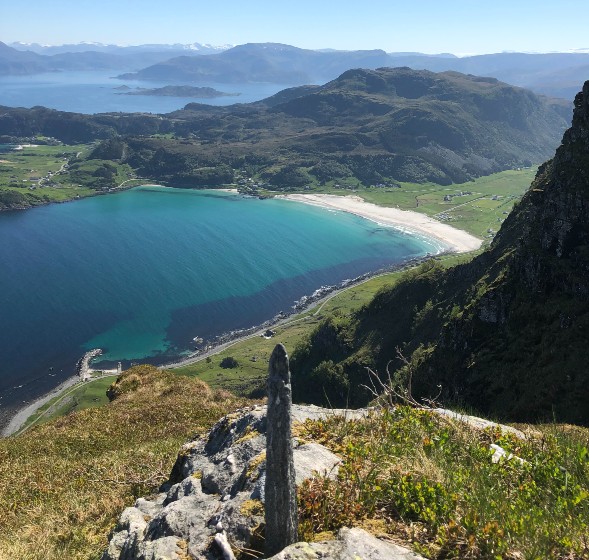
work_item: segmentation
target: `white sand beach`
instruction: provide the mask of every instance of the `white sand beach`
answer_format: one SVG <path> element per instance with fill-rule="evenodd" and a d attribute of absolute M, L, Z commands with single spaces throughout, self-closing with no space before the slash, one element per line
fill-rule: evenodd
<path fill-rule="evenodd" d="M 461 253 L 477 250 L 482 245 L 482 240 L 464 231 L 440 222 L 421 213 L 393 208 L 380 206 L 366 202 L 358 196 L 342 196 L 326 194 L 290 194 L 286 195 L 279 195 L 278 198 L 314 205 L 330 209 L 344 211 L 381 224 L 400 228 L 404 230 L 437 239 L 451 251 Z"/>

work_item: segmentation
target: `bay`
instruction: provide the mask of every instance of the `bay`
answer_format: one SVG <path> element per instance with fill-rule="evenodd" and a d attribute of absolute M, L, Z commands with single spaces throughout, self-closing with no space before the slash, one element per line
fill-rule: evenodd
<path fill-rule="evenodd" d="M 151 89 L 170 85 L 169 82 L 122 80 L 114 78 L 115 71 L 90 71 L 85 72 L 59 72 L 21 76 L 0 76 L 0 106 L 31 108 L 35 106 L 42 106 L 58 110 L 90 114 L 108 112 L 133 112 L 166 113 L 179 109 L 190 103 L 200 103 L 212 105 L 228 105 L 238 103 L 249 103 L 266 98 L 289 86 L 265 83 L 247 84 L 201 84 L 225 93 L 239 93 L 239 96 L 229 96 L 207 99 L 173 97 L 139 96 L 121 95 L 121 91 L 115 88 L 125 85 L 133 89 L 139 87 Z"/>
<path fill-rule="evenodd" d="M 439 249 L 429 241 L 348 214 L 278 199 L 260 200 L 219 191 L 141 187 L 124 192 L 28 210 L 0 213 L 0 409 L 14 408 L 46 392 L 74 373 L 75 363 L 87 349 L 102 347 L 104 364 L 146 361 L 164 364 L 191 350 L 193 337 L 212 338 L 230 330 L 248 328 L 291 308 L 295 301 L 321 287 Z"/>

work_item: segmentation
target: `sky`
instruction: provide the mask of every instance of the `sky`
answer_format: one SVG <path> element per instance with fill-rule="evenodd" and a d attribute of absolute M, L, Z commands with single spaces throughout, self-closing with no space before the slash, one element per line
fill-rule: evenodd
<path fill-rule="evenodd" d="M 63 0 L 27 0 L 23 2 L 0 0 L 0 41 L 7 43 L 19 41 L 54 45 L 87 41 L 128 45 L 151 43 L 198 43 L 218 45 L 254 42 L 278 42 L 311 49 L 329 48 L 350 50 L 379 48 L 389 52 L 453 53 L 458 55 L 491 53 L 507 51 L 538 52 L 566 51 L 589 48 L 589 0 L 297 0 L 289 3 L 278 0 Z"/>

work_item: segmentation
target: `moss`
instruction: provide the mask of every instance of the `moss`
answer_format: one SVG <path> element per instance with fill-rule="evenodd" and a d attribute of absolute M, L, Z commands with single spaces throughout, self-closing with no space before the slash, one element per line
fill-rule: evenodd
<path fill-rule="evenodd" d="M 176 543 L 177 548 L 180 549 L 176 552 L 178 559 L 179 560 L 192 560 L 193 557 L 188 553 L 188 543 L 186 540 L 182 539 Z"/>
<path fill-rule="evenodd" d="M 240 508 L 241 514 L 247 517 L 254 516 L 264 516 L 264 504 L 259 500 L 251 499 L 243 502 Z"/>
<path fill-rule="evenodd" d="M 234 445 L 238 445 L 254 438 L 261 434 L 255 429 L 250 426 L 247 426 L 246 430 L 244 432 L 243 436 L 242 436 L 238 439 L 235 441 Z"/>
<path fill-rule="evenodd" d="M 258 476 L 252 477 L 253 474 L 258 468 L 266 459 L 266 451 L 264 450 L 256 456 L 250 460 L 247 469 L 246 474 L 246 478 L 252 478 L 252 482 L 253 481 L 257 480 Z"/>

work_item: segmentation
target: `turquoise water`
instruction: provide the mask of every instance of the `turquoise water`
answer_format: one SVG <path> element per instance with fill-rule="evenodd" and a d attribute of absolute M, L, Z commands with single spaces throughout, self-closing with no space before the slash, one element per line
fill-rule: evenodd
<path fill-rule="evenodd" d="M 322 285 L 334 283 L 438 249 L 425 241 L 350 215 L 278 199 L 260 200 L 222 192 L 144 187 L 116 194 L 0 215 L 0 394 L 2 407 L 13 406 L 44 392 L 72 374 L 76 360 L 89 348 L 104 348 L 104 361 L 129 363 L 146 359 L 161 364 L 190 350 L 192 339 L 197 336 L 210 340 L 221 333 L 258 324 L 282 311 L 290 312 L 293 302 Z"/>

